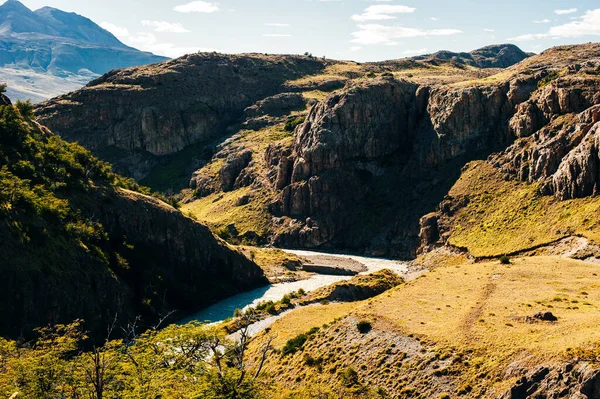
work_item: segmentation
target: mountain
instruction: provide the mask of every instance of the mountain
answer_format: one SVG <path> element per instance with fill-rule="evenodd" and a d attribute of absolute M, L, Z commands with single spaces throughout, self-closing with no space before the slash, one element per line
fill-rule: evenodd
<path fill-rule="evenodd" d="M 507 68 L 533 55 L 524 52 L 516 46 L 511 44 L 502 44 L 500 45 L 491 45 L 466 53 L 458 53 L 447 51 L 441 51 L 428 55 L 417 56 L 412 58 L 413 60 L 430 62 L 441 61 L 451 61 L 474 67 L 483 68 Z"/>
<path fill-rule="evenodd" d="M 117 341 L 85 355 L 84 373 L 74 374 L 81 356 L 54 379 L 55 392 L 68 387 L 97 390 L 101 366 L 108 365 L 102 379 L 112 396 L 150 394 L 191 397 L 342 398 L 488 398 L 492 399 L 567 398 L 592 399 L 600 397 L 600 335 L 598 331 L 600 232 L 600 43 L 554 47 L 532 57 L 503 44 L 452 56 L 447 54 L 363 64 L 298 56 L 197 54 L 147 67 L 135 67 L 109 73 L 80 90 L 37 105 L 35 115 L 67 140 L 81 143 L 123 171 L 180 201 L 183 214 L 204 222 L 231 245 L 220 247 L 232 257 L 231 247 L 241 243 L 253 259 L 266 256 L 250 244 L 349 252 L 408 259 L 402 280 L 391 271 L 358 277 L 312 293 L 294 292 L 275 302 L 263 302 L 218 326 L 170 326 L 161 333 L 150 331 L 129 342 Z M 174 222 L 149 211 L 139 214 L 129 198 L 134 182 L 119 178 L 77 145 L 37 135 L 3 147 L 11 156 L 3 169 L 6 227 L 0 234 L 15 234 L 7 249 L 22 242 L 61 244 L 55 237 L 80 241 L 68 247 L 96 256 L 106 252 L 116 275 L 136 276 L 124 282 L 135 287 L 140 270 L 149 286 L 139 298 L 153 309 L 179 285 L 164 285 L 164 269 L 150 261 L 176 253 L 188 260 L 190 226 L 168 231 Z M 0 381 L 5 396 L 39 390 L 37 368 L 22 366 L 48 359 L 43 340 L 23 350 L 10 340 L 3 345 L 6 361 Z M 247 324 L 278 313 L 277 320 L 259 333 L 242 328 L 235 343 L 224 343 L 222 337 Z M 17 130 L 32 109 L 19 103 L 19 118 L 8 118 L 16 108 L 5 105 L 3 125 Z M 41 268 L 39 280 L 44 281 L 44 262 L 28 262 L 25 243 L 6 258 Z M 295 269 L 298 264 L 280 253 L 270 259 L 281 268 Z M 30 280 L 8 281 L 9 303 Z M 198 384 L 207 377 L 218 393 L 199 392 Z M 24 146 L 50 146 L 23 160 Z M 234 264 L 234 276 L 262 277 Z M 46 260 L 66 255 L 57 249 L 44 252 Z M 241 384 L 251 375 L 256 386 Z M 357 302 L 334 302 L 352 296 Z M 59 352 L 54 358 L 74 359 Z"/>
<path fill-rule="evenodd" d="M 105 331 L 116 316 L 123 325 L 141 315 L 145 325 L 151 324 L 167 312 L 174 311 L 181 317 L 228 296 L 266 284 L 263 273 L 254 263 L 213 236 L 207 228 L 158 199 L 141 193 L 144 189 L 110 171 L 110 166 L 98 160 L 80 146 L 67 143 L 31 119 L 31 111 L 25 102 L 14 106 L 2 95 L 0 109 L 0 268 L 3 277 L 0 286 L 1 315 L 0 335 L 16 337 L 29 335 L 33 328 L 55 323 L 70 322 L 75 319 L 84 319 L 93 336 Z"/>
<path fill-rule="evenodd" d="M 493 68 L 466 67 L 452 60 L 432 62 L 411 59 L 363 64 L 295 56 L 197 54 L 153 66 L 131 68 L 107 74 L 79 91 L 44 102 L 36 110 L 39 120 L 70 141 L 78 142 L 114 165 L 117 170 L 157 189 L 173 192 L 184 190 L 185 208 L 220 227 L 234 226 L 231 234 L 245 241 L 295 247 L 337 247 L 411 257 L 418 247 L 419 218 L 434 209 L 460 168 L 446 168 L 446 162 L 461 162 L 509 144 L 509 136 L 491 132 L 510 115 L 512 104 L 504 98 L 509 88 L 451 89 L 450 85 L 483 79 L 495 73 Z M 515 51 L 512 46 L 499 45 L 472 52 L 491 58 Z M 442 180 L 424 199 L 413 190 L 430 190 L 418 181 Z M 474 130 L 464 130 L 458 119 L 464 112 Z M 240 197 L 249 199 L 245 206 L 236 206 Z M 469 103 L 484 104 L 471 111 L 466 107 Z M 91 126 L 84 121 L 92 119 L 102 121 Z M 447 177 L 435 177 L 438 169 Z"/>
<path fill-rule="evenodd" d="M 40 101 L 81 87 L 91 80 L 113 69 L 159 62 L 167 59 L 126 46 L 110 33 L 85 17 L 48 7 L 32 11 L 16 0 L 9 0 L 0 7 L 0 66 L 3 80 L 9 85 L 8 95 L 14 99 L 29 99 Z"/>

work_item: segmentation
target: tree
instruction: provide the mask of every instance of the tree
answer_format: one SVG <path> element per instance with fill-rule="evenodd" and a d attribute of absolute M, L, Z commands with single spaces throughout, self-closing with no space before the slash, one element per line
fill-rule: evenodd
<path fill-rule="evenodd" d="M 114 380 L 118 370 L 118 364 L 121 359 L 121 353 L 119 350 L 121 341 L 111 341 L 111 337 L 115 328 L 117 320 L 116 314 L 113 322 L 108 328 L 105 342 L 103 346 L 99 347 L 94 345 L 91 351 L 82 353 L 77 359 L 83 373 L 83 378 L 86 383 L 85 388 L 90 399 L 104 399 L 106 390 L 110 389 L 110 383 Z"/>
<path fill-rule="evenodd" d="M 28 119 L 30 120 L 34 118 L 34 107 L 30 100 L 24 101 L 20 101 L 19 99 L 16 103 L 16 106 L 20 113 L 23 118 Z"/>
<path fill-rule="evenodd" d="M 6 92 L 8 85 L 5 83 L 0 83 L 0 94 L 2 94 L 6 93 Z"/>

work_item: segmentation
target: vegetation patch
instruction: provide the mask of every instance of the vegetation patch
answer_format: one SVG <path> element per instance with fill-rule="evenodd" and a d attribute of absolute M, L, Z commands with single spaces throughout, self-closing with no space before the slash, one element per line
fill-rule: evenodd
<path fill-rule="evenodd" d="M 550 196 L 540 196 L 538 184 L 528 184 L 513 180 L 506 180 L 500 172 L 486 162 L 478 161 L 469 164 L 458 181 L 448 194 L 455 199 L 467 198 L 468 204 L 456 212 L 452 219 L 453 228 L 448 242 L 455 246 L 468 249 L 471 254 L 477 257 L 496 256 L 515 253 L 552 242 L 571 235 L 581 235 L 595 242 L 600 242 L 600 198 L 594 197 L 564 201 L 560 201 Z"/>

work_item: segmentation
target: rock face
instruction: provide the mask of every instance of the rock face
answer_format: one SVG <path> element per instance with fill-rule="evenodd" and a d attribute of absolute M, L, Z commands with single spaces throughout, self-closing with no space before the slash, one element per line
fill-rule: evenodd
<path fill-rule="evenodd" d="M 121 326 L 141 315 L 143 326 L 152 325 L 162 315 L 174 310 L 177 317 L 182 317 L 226 297 L 267 284 L 262 271 L 256 264 L 215 237 L 206 226 L 200 224 L 158 199 L 121 188 L 123 180 L 81 147 L 68 145 L 45 128 L 23 117 L 15 106 L 6 105 L 2 107 L 3 121 L 0 128 L 0 269 L 3 277 L 0 284 L 0 334 L 17 338 L 21 334 L 30 334 L 34 328 L 54 323 L 70 323 L 76 319 L 84 319 L 94 339 L 104 333 L 116 316 Z"/>
<path fill-rule="evenodd" d="M 67 140 L 78 142 L 115 165 L 118 171 L 139 179 L 145 177 L 156 164 L 159 157 L 175 153 L 193 144 L 214 140 L 227 134 L 226 128 L 230 125 L 241 121 L 246 108 L 267 97 L 280 93 L 285 82 L 324 69 L 324 61 L 303 57 L 269 56 L 255 54 L 234 56 L 215 54 L 191 54 L 179 59 L 144 68 L 133 68 L 113 72 L 91 83 L 82 90 L 52 100 L 39 106 L 36 113 L 40 121 Z M 266 100 L 261 106 L 268 109 L 273 100 Z"/>
<path fill-rule="evenodd" d="M 491 159 L 492 163 L 508 174 L 530 183 L 541 182 L 541 193 L 553 195 L 563 200 L 597 195 L 600 183 L 599 152 L 600 90 L 600 80 L 577 73 L 578 69 L 572 68 L 572 74 L 557 78 L 542 89 L 538 90 L 532 98 L 518 107 L 515 115 L 510 122 L 510 128 L 514 135 L 521 138 L 511 147 Z"/>
<path fill-rule="evenodd" d="M 541 366 L 529 372 L 518 380 L 509 390 L 498 398 L 502 399 L 552 398 L 559 397 L 564 397 L 582 399 L 592 399 L 600 396 L 600 370 L 596 370 L 584 363 L 579 364 L 567 364 L 550 367 Z"/>
<path fill-rule="evenodd" d="M 33 251 L 25 250 L 10 259 L 4 259 L 1 302 L 5 322 L 0 323 L 2 333 L 13 336 L 51 322 L 66 323 L 81 317 L 94 335 L 105 330 L 116 315 L 122 324 L 142 315 L 144 324 L 151 324 L 157 316 L 174 310 L 179 318 L 226 297 L 267 284 L 262 271 L 242 254 L 232 251 L 223 243 L 218 241 L 206 227 L 182 215 L 176 210 L 153 198 L 129 191 L 109 191 L 96 191 L 93 206 L 80 209 L 84 215 L 91 215 L 102 225 L 128 268 L 112 271 L 102 264 L 80 255 L 78 268 L 65 270 L 58 274 L 48 270 L 40 274 L 34 271 L 20 271 L 11 263 L 24 256 L 37 257 Z M 6 255 L 6 248 L 0 245 L 0 253 Z"/>
<path fill-rule="evenodd" d="M 432 193 L 452 181 L 452 177 L 443 171 L 451 163 L 489 153 L 495 148 L 511 141 L 507 125 L 514 108 L 509 84 L 496 86 L 452 89 L 420 87 L 415 84 L 390 78 L 380 78 L 357 84 L 313 107 L 305 123 L 298 127 L 293 153 L 288 157 L 275 157 L 273 163 L 277 172 L 272 174 L 275 187 L 283 187 L 279 200 L 271 206 L 274 214 L 281 217 L 284 226 L 276 240 L 282 246 L 316 247 L 326 244 L 369 247 L 375 252 L 407 257 L 413 256 L 419 239 L 419 217 L 434 208 L 439 199 Z M 372 223 L 358 217 L 364 211 L 373 219 L 372 206 L 380 207 L 383 212 L 377 220 L 380 236 L 374 241 L 372 235 L 350 239 L 346 231 L 365 231 L 363 223 Z M 378 204 L 372 199 L 389 197 L 390 203 Z M 430 192 L 424 197 L 417 192 L 418 188 Z M 429 198 L 425 201 L 414 201 L 419 198 Z"/>

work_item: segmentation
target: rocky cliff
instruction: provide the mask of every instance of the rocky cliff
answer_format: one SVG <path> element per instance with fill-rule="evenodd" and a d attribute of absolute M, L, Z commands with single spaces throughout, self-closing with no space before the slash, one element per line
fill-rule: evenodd
<path fill-rule="evenodd" d="M 269 56 L 256 54 L 233 56 L 209 53 L 189 55 L 179 59 L 147 67 L 126 69 L 108 74 L 92 82 L 81 90 L 49 101 L 41 105 L 36 112 L 40 122 L 48 126 L 67 140 L 78 142 L 115 165 L 116 170 L 139 179 L 145 177 L 158 162 L 160 157 L 176 153 L 191 145 L 210 142 L 228 135 L 227 129 L 230 125 L 242 122 L 245 109 L 258 101 L 281 92 L 286 81 L 319 72 L 325 67 L 325 61 L 304 57 Z"/>
<path fill-rule="evenodd" d="M 213 236 L 208 229 L 160 200 L 130 190 L 139 189 L 137 185 L 112 173 L 109 166 L 97 160 L 81 147 L 66 143 L 30 119 L 25 106 L 15 107 L 9 104 L 0 106 L 0 266 L 3 278 L 0 284 L 2 317 L 0 332 L 7 337 L 29 334 L 33 328 L 51 323 L 67 323 L 78 318 L 86 319 L 86 326 L 95 337 L 104 331 L 116 316 L 120 324 L 131 322 L 140 314 L 144 325 L 155 323 L 159 315 L 172 311 L 181 316 L 226 297 L 267 283 L 262 271 L 251 261 Z"/>
<path fill-rule="evenodd" d="M 326 247 L 408 258 L 414 257 L 423 237 L 442 239 L 448 231 L 435 231 L 437 213 L 466 162 L 487 158 L 506 174 L 530 182 L 543 181 L 543 193 L 562 199 L 592 195 L 597 192 L 597 147 L 595 143 L 596 65 L 599 48 L 597 44 L 559 47 L 531 57 L 510 45 L 492 46 L 471 52 L 459 63 L 455 56 L 418 59 L 363 65 L 295 57 L 196 55 L 145 69 L 128 69 L 105 77 L 81 91 L 50 101 L 37 109 L 39 117 L 70 140 L 76 140 L 100 153 L 108 150 L 118 169 L 125 169 L 139 179 L 164 157 L 200 142 L 195 171 L 191 173 L 190 190 L 180 195 L 189 210 L 218 228 L 226 228 L 234 240 L 307 248 Z M 523 60 L 496 75 L 487 67 L 501 67 Z M 93 118 L 99 121 L 92 128 L 81 121 Z M 178 99 L 164 106 L 164 99 L 176 94 Z M 198 73 L 215 79 L 193 79 Z M 189 87 L 196 91 L 182 97 Z M 453 203 L 448 210 L 462 205 Z M 214 75 L 215 64 L 220 75 Z"/>

